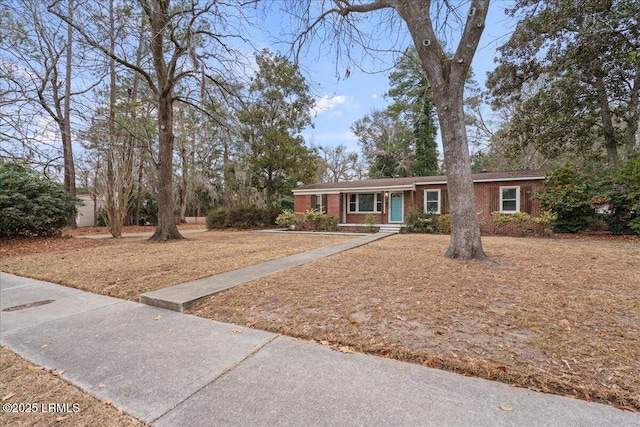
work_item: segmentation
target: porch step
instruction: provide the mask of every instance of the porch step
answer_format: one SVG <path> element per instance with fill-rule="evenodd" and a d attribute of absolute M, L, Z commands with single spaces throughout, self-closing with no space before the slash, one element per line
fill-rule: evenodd
<path fill-rule="evenodd" d="M 381 224 L 379 227 L 379 232 L 384 233 L 400 233 L 402 225 L 400 224 Z"/>

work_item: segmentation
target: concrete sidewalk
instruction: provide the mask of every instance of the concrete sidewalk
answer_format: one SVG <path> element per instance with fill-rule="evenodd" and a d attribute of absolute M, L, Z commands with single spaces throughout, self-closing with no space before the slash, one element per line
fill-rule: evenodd
<path fill-rule="evenodd" d="M 140 295 L 140 302 L 145 304 L 176 311 L 183 312 L 197 301 L 208 296 L 218 293 L 244 283 L 301 265 L 322 258 L 367 244 L 374 241 L 390 236 L 396 233 L 375 233 L 371 234 L 359 235 L 359 237 L 335 244 L 314 249 L 262 263 L 215 275 L 144 293 Z"/>
<path fill-rule="evenodd" d="M 321 345 L 239 326 L 212 321 L 159 308 L 88 293 L 53 284 L 0 273 L 0 309 L 15 308 L 0 312 L 0 342 L 31 362 L 55 370 L 65 370 L 61 377 L 102 400 L 111 400 L 113 405 L 148 423 L 159 426 L 246 426 L 250 425 L 281 426 L 354 426 L 387 425 L 426 426 L 640 426 L 640 414 L 621 411 L 609 406 L 534 392 L 498 383 L 357 353 L 344 354 Z M 49 300 L 43 305 L 24 305 Z M 501 405 L 514 411 L 502 411 Z"/>

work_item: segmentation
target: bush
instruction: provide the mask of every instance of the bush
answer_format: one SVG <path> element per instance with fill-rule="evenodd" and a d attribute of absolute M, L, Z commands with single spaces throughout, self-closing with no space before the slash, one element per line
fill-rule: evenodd
<path fill-rule="evenodd" d="M 407 228 L 409 232 L 420 233 L 435 233 L 437 229 L 436 222 L 436 218 L 433 213 L 425 212 L 422 210 L 418 209 L 412 211 L 407 215 L 406 224 Z"/>
<path fill-rule="evenodd" d="M 541 209 L 554 211 L 557 215 L 555 230 L 561 232 L 577 233 L 588 229 L 597 217 L 592 202 L 595 192 L 595 177 L 591 174 L 573 166 L 565 166 L 555 171 L 545 179 L 544 189 L 533 196 L 540 201 Z"/>
<path fill-rule="evenodd" d="M 376 219 L 374 215 L 370 213 L 365 216 L 365 222 L 367 230 L 367 232 L 372 233 L 376 232 L 377 227 L 376 226 Z"/>
<path fill-rule="evenodd" d="M 545 236 L 551 236 L 557 219 L 557 215 L 553 212 L 548 210 L 542 212 L 539 217 L 534 217 L 532 220 L 536 227 L 536 231 L 538 235 Z"/>
<path fill-rule="evenodd" d="M 622 234 L 635 233 L 639 234 L 635 225 L 640 217 L 640 156 L 637 156 L 611 169 L 610 174 L 603 177 L 600 182 L 600 192 L 592 200 L 592 206 L 600 208 L 606 213 L 598 215 L 604 219 L 609 230 L 614 234 Z"/>
<path fill-rule="evenodd" d="M 511 222 L 512 219 L 510 215 L 507 215 L 499 211 L 495 211 L 491 213 L 493 222 L 494 222 L 495 228 L 498 233 L 504 233 L 506 225 Z"/>
<path fill-rule="evenodd" d="M 314 209 L 310 209 L 301 214 L 295 214 L 295 219 L 294 221 L 296 230 L 309 231 L 338 231 L 338 220 L 335 216 L 326 214 L 319 212 Z"/>
<path fill-rule="evenodd" d="M 295 224 L 297 230 L 308 231 L 338 231 L 338 220 L 335 216 L 324 214 L 313 209 L 310 209 L 301 214 L 296 214 Z"/>
<path fill-rule="evenodd" d="M 442 214 L 437 217 L 437 221 L 436 228 L 438 233 L 445 234 L 449 234 L 451 231 L 451 221 L 450 214 Z"/>
<path fill-rule="evenodd" d="M 42 177 L 18 165 L 0 163 L 0 219 L 0 236 L 9 236 L 21 234 L 42 236 L 59 234 L 62 228 L 70 224 L 73 217 L 77 215 L 77 207 L 80 202 L 67 192 L 61 184 Z"/>
<path fill-rule="evenodd" d="M 529 213 L 523 212 L 516 212 L 511 215 L 511 221 L 514 225 L 515 230 L 518 234 L 523 236 L 530 230 L 529 227 L 531 224 L 531 217 Z"/>
<path fill-rule="evenodd" d="M 266 209 L 253 206 L 237 206 L 232 208 L 221 207 L 211 210 L 206 217 L 206 224 L 208 229 L 219 228 L 250 228 L 263 226 L 273 224 L 267 217 Z"/>
<path fill-rule="evenodd" d="M 540 206 L 557 214 L 555 231 L 575 233 L 587 230 L 599 230 L 604 227 L 614 234 L 622 234 L 636 232 L 632 226 L 640 215 L 640 156 L 637 156 L 614 167 L 603 166 L 599 164 L 589 165 L 585 168 L 566 166 L 558 169 L 546 178 L 544 190 L 533 196 L 540 201 Z"/>
<path fill-rule="evenodd" d="M 288 228 L 294 225 L 295 223 L 295 215 L 293 211 L 289 210 L 284 210 L 283 212 L 279 214 L 275 221 L 275 222 L 278 226 Z"/>

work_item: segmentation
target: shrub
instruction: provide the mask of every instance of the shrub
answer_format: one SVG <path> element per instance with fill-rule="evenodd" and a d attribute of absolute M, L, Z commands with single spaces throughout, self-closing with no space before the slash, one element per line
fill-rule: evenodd
<path fill-rule="evenodd" d="M 525 235 L 529 231 L 529 227 L 531 224 L 531 217 L 529 213 L 523 212 L 516 212 L 511 215 L 511 221 L 514 225 L 516 232 L 521 235 Z"/>
<path fill-rule="evenodd" d="M 536 227 L 536 231 L 538 235 L 547 236 L 551 236 L 557 219 L 557 215 L 554 212 L 546 210 L 541 213 L 539 217 L 534 217 L 532 220 Z"/>
<path fill-rule="evenodd" d="M 275 223 L 279 226 L 283 227 L 288 228 L 294 225 L 295 223 L 295 215 L 293 211 L 289 210 L 284 210 L 283 212 L 279 214 L 275 221 Z"/>
<path fill-rule="evenodd" d="M 297 229 L 304 231 L 338 231 L 338 220 L 335 216 L 326 214 L 319 212 L 314 209 L 310 209 L 301 214 L 296 215 L 295 225 Z"/>
<path fill-rule="evenodd" d="M 418 209 L 412 211 L 407 215 L 406 224 L 407 228 L 409 232 L 420 233 L 435 233 L 437 228 L 436 227 L 436 218 L 433 213 L 425 212 L 422 210 Z"/>
<path fill-rule="evenodd" d="M 236 206 L 230 208 L 222 207 L 211 210 L 206 217 L 206 224 L 208 229 L 219 228 L 249 228 L 258 227 L 270 224 L 270 221 L 268 221 L 266 209 L 253 206 Z"/>
<path fill-rule="evenodd" d="M 437 219 L 436 228 L 438 233 L 447 234 L 451 233 L 451 221 L 450 214 L 442 214 L 437 217 Z"/>
<path fill-rule="evenodd" d="M 368 214 L 367 214 L 365 218 L 365 222 L 367 230 L 367 232 L 372 233 L 376 232 L 376 219 L 374 215 L 370 213 Z"/>
<path fill-rule="evenodd" d="M 335 216 L 331 215 L 323 214 L 322 225 L 324 231 L 338 231 L 338 220 Z"/>
<path fill-rule="evenodd" d="M 0 219 L 0 236 L 9 236 L 21 234 L 30 235 L 55 235 L 60 233 L 62 228 L 70 224 L 72 219 L 77 213 L 77 207 L 80 202 L 67 192 L 61 184 L 42 177 L 18 165 L 0 163 Z"/>
<path fill-rule="evenodd" d="M 494 224 L 497 232 L 500 233 L 504 233 L 506 225 L 512 220 L 511 216 L 498 211 L 495 211 L 491 213 Z"/>
<path fill-rule="evenodd" d="M 542 209 L 555 212 L 558 216 L 554 230 L 561 232 L 577 233 L 588 229 L 597 217 L 591 202 L 595 194 L 595 177 L 591 174 L 573 166 L 566 166 L 556 170 L 547 177 L 542 191 L 533 196 L 539 200 Z"/>
<path fill-rule="evenodd" d="M 603 218 L 609 230 L 614 234 L 638 233 L 633 226 L 640 217 L 640 156 L 637 156 L 611 169 L 610 174 L 603 177 L 600 182 L 600 192 L 592 200 L 592 205 L 605 213 L 598 215 Z"/>

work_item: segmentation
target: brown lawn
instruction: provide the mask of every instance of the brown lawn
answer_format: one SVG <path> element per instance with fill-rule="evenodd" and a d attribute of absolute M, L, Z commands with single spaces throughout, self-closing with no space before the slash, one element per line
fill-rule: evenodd
<path fill-rule="evenodd" d="M 67 383 L 58 377 L 62 372 L 49 372 L 40 367 L 32 365 L 19 357 L 3 345 L 0 349 L 0 389 L 2 393 L 2 402 L 10 410 L 0 413 L 0 424 L 7 426 L 123 426 L 140 427 L 147 425 L 128 415 L 124 414 L 121 408 L 114 408 L 109 401 L 101 402 L 90 395 Z M 48 408 L 49 403 L 67 404 L 70 406 L 57 409 L 65 412 L 54 412 L 54 408 Z M 30 412 L 24 412 L 24 408 L 17 405 L 27 403 L 35 405 Z"/>
<path fill-rule="evenodd" d="M 487 253 L 500 264 L 467 263 L 443 259 L 449 236 L 425 235 L 398 235 L 231 289 L 199 303 L 192 312 L 197 315 L 318 341 L 345 351 L 361 351 L 502 381 L 523 387 L 603 402 L 630 410 L 640 410 L 640 240 L 549 239 L 489 237 L 483 239 Z M 107 239 L 56 238 L 0 241 L 0 270 L 48 280 L 96 292 L 136 300 L 139 293 L 341 241 L 352 237 L 291 234 L 267 234 L 244 232 L 209 232 L 189 235 L 189 240 L 158 244 L 148 243 L 145 238 Z"/>
<path fill-rule="evenodd" d="M 338 348 L 366 352 L 497 380 L 523 387 L 603 402 L 632 410 L 640 410 L 640 246 L 637 239 L 630 242 L 492 237 L 482 239 L 487 253 L 501 264 L 466 263 L 442 258 L 449 241 L 448 236 L 426 235 L 398 235 L 235 288 L 200 302 L 191 312 L 200 316 L 318 341 Z"/>
<path fill-rule="evenodd" d="M 164 243 L 150 243 L 147 237 L 95 239 L 73 237 L 35 238 L 20 238 L 0 241 L 0 271 L 57 283 L 96 293 L 137 301 L 141 293 L 267 261 L 354 238 L 351 236 L 321 235 L 308 235 L 289 233 L 261 233 L 250 231 L 209 231 L 195 234 L 188 234 L 186 239 Z"/>

